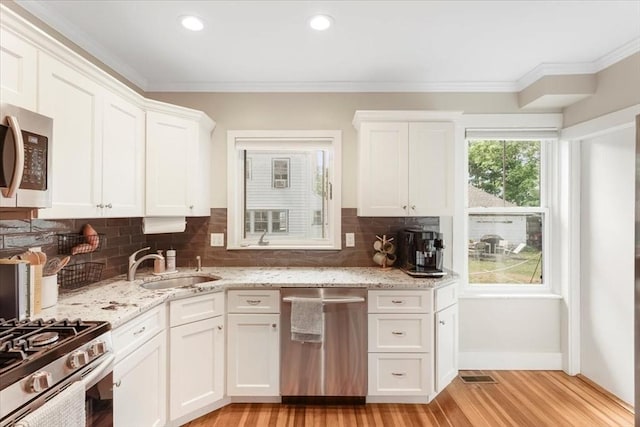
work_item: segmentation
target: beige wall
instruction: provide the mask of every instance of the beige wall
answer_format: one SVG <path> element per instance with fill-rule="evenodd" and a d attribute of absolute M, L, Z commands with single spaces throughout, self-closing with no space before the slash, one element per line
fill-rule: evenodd
<path fill-rule="evenodd" d="M 564 109 L 564 126 L 567 127 L 596 118 L 605 114 L 620 110 L 640 103 L 640 53 L 636 53 L 597 73 L 597 88 L 595 94 Z"/>
<path fill-rule="evenodd" d="M 146 93 L 151 98 L 204 111 L 217 122 L 213 137 L 212 156 L 212 180 L 215 184 L 212 196 L 212 208 L 226 207 L 226 134 L 228 130 L 293 129 L 335 129 L 343 131 L 343 194 L 342 207 L 347 208 L 356 207 L 356 171 L 354 166 L 356 159 L 356 132 L 351 123 L 356 110 L 445 110 L 464 111 L 468 113 L 515 113 L 519 111 L 516 94 L 508 93 L 462 94 L 448 93 L 224 93 Z"/>

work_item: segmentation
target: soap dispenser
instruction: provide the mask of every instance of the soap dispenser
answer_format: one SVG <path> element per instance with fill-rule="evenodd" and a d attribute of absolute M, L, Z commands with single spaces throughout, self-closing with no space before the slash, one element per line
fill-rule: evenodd
<path fill-rule="evenodd" d="M 154 274 L 161 274 L 165 272 L 165 261 L 164 257 L 162 257 L 162 250 L 158 250 L 157 253 L 162 259 L 154 259 Z"/>

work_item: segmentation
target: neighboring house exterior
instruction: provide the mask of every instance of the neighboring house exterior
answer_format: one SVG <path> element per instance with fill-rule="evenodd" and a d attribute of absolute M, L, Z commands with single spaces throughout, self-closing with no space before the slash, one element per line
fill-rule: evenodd
<path fill-rule="evenodd" d="M 525 243 L 529 244 L 528 232 L 532 231 L 533 224 L 528 227 L 527 221 L 528 217 L 524 214 L 510 214 L 501 215 L 495 214 L 490 215 L 474 214 L 469 216 L 469 239 L 475 241 L 481 240 L 484 236 L 493 235 L 498 235 L 503 240 L 508 241 L 509 245 L 514 246 L 520 243 Z M 515 204 L 505 201 L 470 184 L 468 186 L 469 207 L 517 207 Z"/>
<path fill-rule="evenodd" d="M 245 231 L 247 237 L 261 235 L 266 231 L 269 239 L 276 239 L 280 236 L 308 238 L 321 237 L 324 220 L 322 189 L 323 175 L 323 160 L 311 152 L 273 151 L 265 152 L 247 151 L 245 169 L 246 198 Z"/>

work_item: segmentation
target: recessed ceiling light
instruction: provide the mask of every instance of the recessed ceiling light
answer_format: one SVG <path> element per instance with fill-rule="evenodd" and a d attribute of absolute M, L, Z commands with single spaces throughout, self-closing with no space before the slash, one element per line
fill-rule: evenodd
<path fill-rule="evenodd" d="M 204 27 L 202 20 L 197 17 L 193 16 L 181 16 L 180 21 L 183 27 L 189 30 L 194 31 L 201 31 Z"/>
<path fill-rule="evenodd" d="M 333 17 L 326 15 L 317 15 L 310 18 L 309 23 L 310 27 L 315 30 L 319 31 L 323 31 L 327 29 L 331 26 L 333 22 Z"/>

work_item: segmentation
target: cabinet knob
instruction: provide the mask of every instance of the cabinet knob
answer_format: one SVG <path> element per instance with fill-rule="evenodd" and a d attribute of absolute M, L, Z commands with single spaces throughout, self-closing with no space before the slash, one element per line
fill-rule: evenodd
<path fill-rule="evenodd" d="M 194 206 L 195 205 L 190 205 L 189 208 L 191 210 L 193 210 Z"/>
<path fill-rule="evenodd" d="M 121 380 L 119 380 L 116 382 L 112 384 L 116 387 L 120 387 L 121 383 Z"/>
<path fill-rule="evenodd" d="M 415 204 L 414 206 L 413 204 L 411 207 L 412 210 L 415 210 L 416 208 Z"/>
<path fill-rule="evenodd" d="M 273 326 L 271 327 L 275 329 L 277 326 L 276 322 L 275 324 L 274 322 L 271 326 Z"/>
<path fill-rule="evenodd" d="M 440 320 L 439 322 L 441 325 L 445 325 L 445 321 L 444 320 Z"/>
<path fill-rule="evenodd" d="M 111 209 L 113 207 L 111 203 L 107 203 L 109 204 L 105 205 L 105 207 Z"/>
<path fill-rule="evenodd" d="M 218 330 L 222 330 L 223 328 L 223 326 L 222 325 L 218 325 L 217 328 Z"/>
<path fill-rule="evenodd" d="M 408 205 L 403 205 L 402 208 L 404 210 L 406 210 L 407 206 Z"/>
<path fill-rule="evenodd" d="M 104 208 L 104 204 L 100 203 L 102 204 L 97 204 L 96 207 L 99 208 Z"/>

